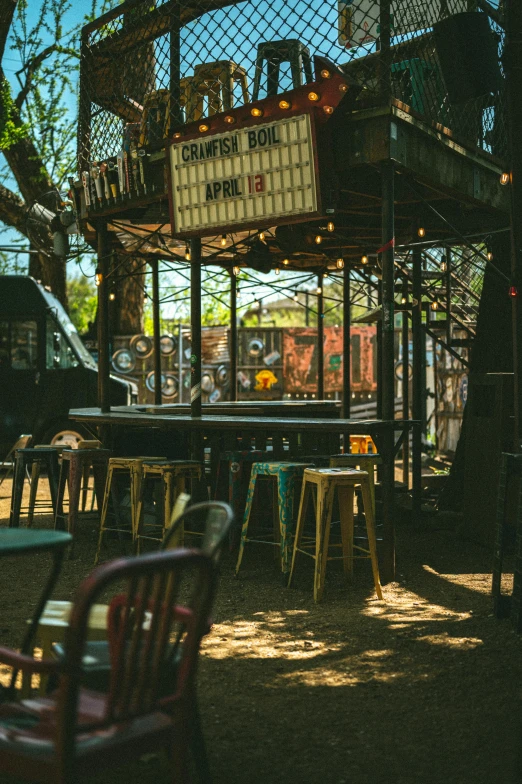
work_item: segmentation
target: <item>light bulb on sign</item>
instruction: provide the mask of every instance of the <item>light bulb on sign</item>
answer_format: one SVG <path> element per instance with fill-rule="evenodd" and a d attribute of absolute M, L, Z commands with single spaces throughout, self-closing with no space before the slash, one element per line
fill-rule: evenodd
<path fill-rule="evenodd" d="M 254 117 L 262 117 L 263 115 L 263 111 L 261 108 L 257 107 L 253 107 L 251 110 L 251 115 Z"/>
<path fill-rule="evenodd" d="M 281 100 L 279 103 L 279 108 L 284 109 L 282 110 L 287 110 L 291 109 L 291 104 L 289 101 L 285 100 Z"/>
<path fill-rule="evenodd" d="M 316 102 L 320 100 L 320 95 L 316 92 L 313 91 L 308 94 L 309 101 Z"/>
<path fill-rule="evenodd" d="M 327 79 L 331 78 L 331 74 L 329 70 L 325 69 L 322 69 L 320 73 L 321 77 L 325 79 Z"/>
<path fill-rule="evenodd" d="M 333 107 L 329 105 L 326 105 L 322 107 L 325 114 L 329 115 L 333 114 L 334 110 L 334 108 Z"/>
<path fill-rule="evenodd" d="M 209 125 L 204 123 L 203 123 L 199 125 L 199 131 L 203 133 L 208 131 L 209 129 Z"/>

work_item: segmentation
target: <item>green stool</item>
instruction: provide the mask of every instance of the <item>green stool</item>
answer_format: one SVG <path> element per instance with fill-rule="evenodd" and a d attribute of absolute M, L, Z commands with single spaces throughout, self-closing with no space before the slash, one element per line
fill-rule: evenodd
<path fill-rule="evenodd" d="M 291 539 L 293 532 L 294 490 L 296 479 L 302 479 L 305 469 L 312 465 L 307 463 L 281 462 L 256 462 L 252 466 L 242 530 L 240 546 L 236 568 L 237 576 L 241 563 L 245 545 L 247 541 L 255 541 L 280 547 L 280 555 L 281 567 L 283 574 L 287 574 L 290 568 L 291 548 Z M 249 522 L 254 500 L 258 477 L 268 478 L 274 481 L 274 539 L 270 541 L 247 537 Z M 275 513 L 277 507 L 277 517 Z"/>

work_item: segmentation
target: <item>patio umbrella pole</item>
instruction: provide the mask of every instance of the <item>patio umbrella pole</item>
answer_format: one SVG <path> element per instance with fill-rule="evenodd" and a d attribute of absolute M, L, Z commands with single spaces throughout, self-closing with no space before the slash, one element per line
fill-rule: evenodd
<path fill-rule="evenodd" d="M 154 258 L 150 261 L 152 268 L 152 285 L 153 295 L 152 299 L 153 313 L 153 334 L 154 356 L 154 399 L 155 405 L 162 405 L 161 362 L 160 327 L 160 306 L 159 283 L 159 264 L 158 259 Z"/>

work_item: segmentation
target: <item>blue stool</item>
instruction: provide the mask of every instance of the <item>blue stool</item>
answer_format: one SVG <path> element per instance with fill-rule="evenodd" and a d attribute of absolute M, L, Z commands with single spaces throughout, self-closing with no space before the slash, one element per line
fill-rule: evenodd
<path fill-rule="evenodd" d="M 281 568 L 284 575 L 290 571 L 291 541 L 293 530 L 294 492 L 296 479 L 302 479 L 305 469 L 312 465 L 307 463 L 281 462 L 260 462 L 252 464 L 252 467 L 242 528 L 240 546 L 236 568 L 236 576 L 240 567 L 246 542 L 253 541 L 280 546 L 280 554 Z M 277 518 L 275 514 L 276 500 L 274 493 L 274 538 L 271 542 L 264 539 L 247 537 L 248 529 L 258 477 L 265 477 L 276 481 L 274 488 L 277 492 Z"/>

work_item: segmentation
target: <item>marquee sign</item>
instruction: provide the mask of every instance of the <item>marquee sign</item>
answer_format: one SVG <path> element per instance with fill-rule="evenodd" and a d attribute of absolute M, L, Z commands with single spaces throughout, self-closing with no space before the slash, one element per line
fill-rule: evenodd
<path fill-rule="evenodd" d="M 211 235 L 222 229 L 235 230 L 276 224 L 282 218 L 286 223 L 317 215 L 319 208 L 314 121 L 310 111 L 245 126 L 226 132 L 193 136 L 174 141 L 170 149 L 171 208 L 174 235 Z"/>

